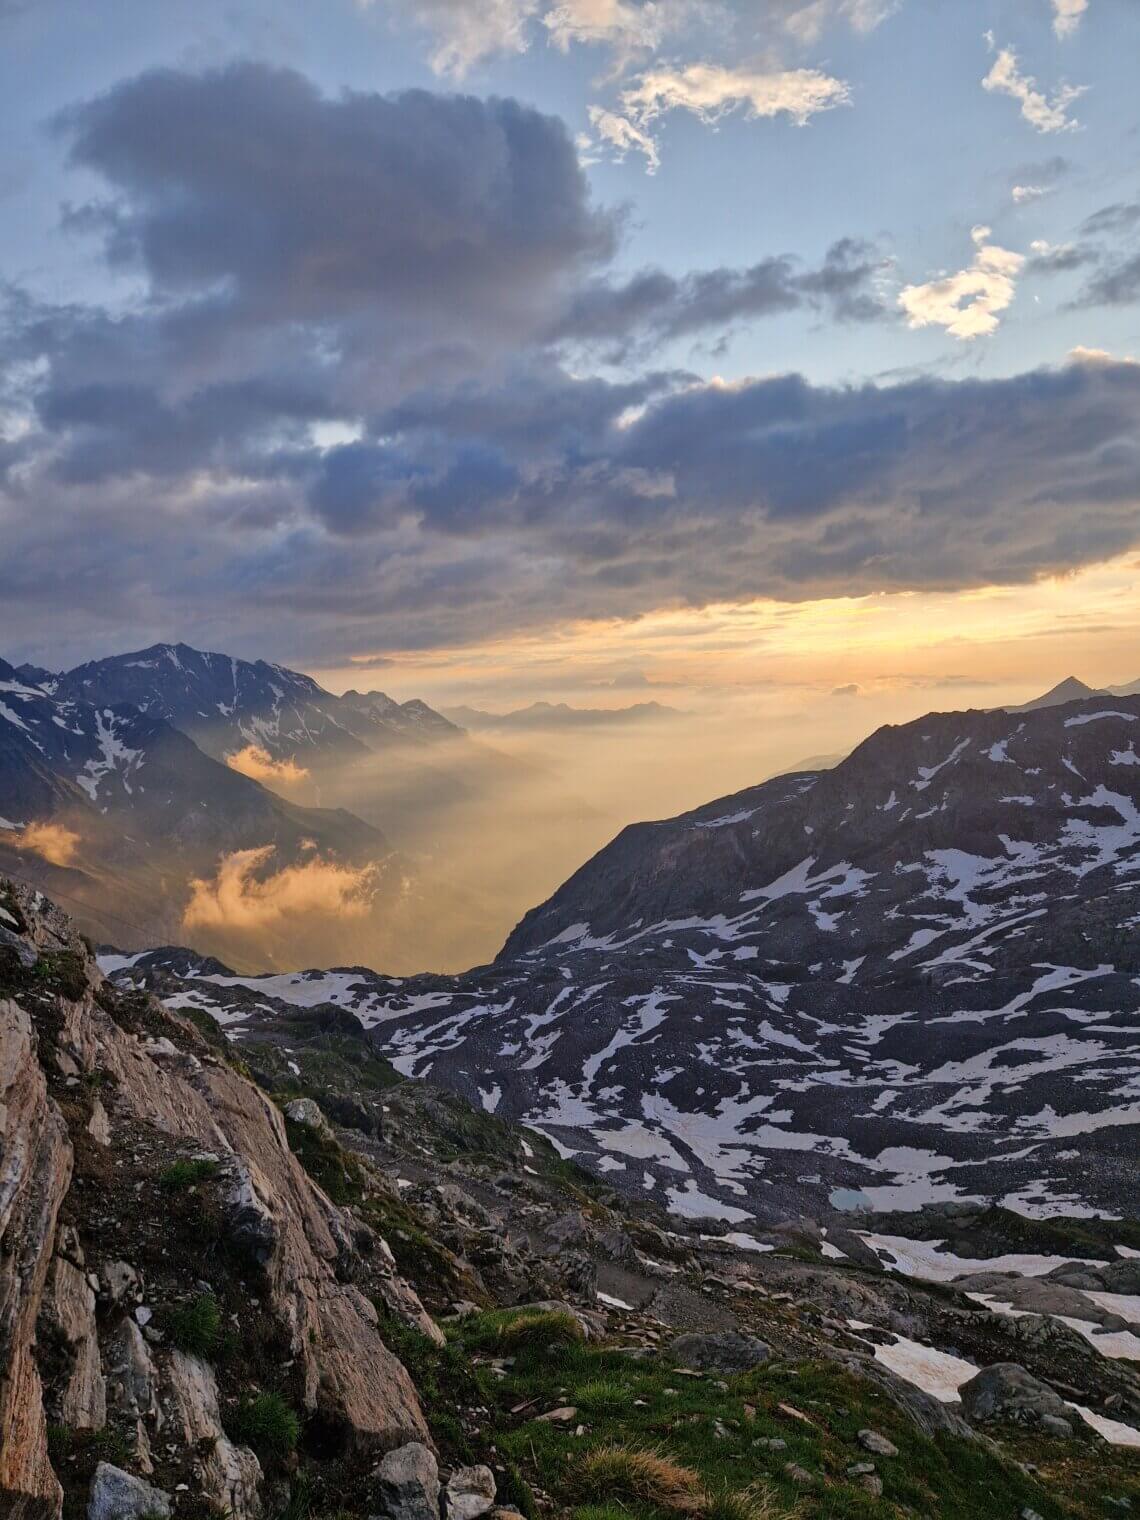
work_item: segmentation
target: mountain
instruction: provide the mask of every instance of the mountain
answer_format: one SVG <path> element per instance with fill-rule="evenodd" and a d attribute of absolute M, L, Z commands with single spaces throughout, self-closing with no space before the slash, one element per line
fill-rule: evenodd
<path fill-rule="evenodd" d="M 1140 679 L 1136 679 L 1138 680 L 1119 686 L 1110 687 L 1106 690 L 1113 695 L 1121 696 L 1136 695 L 1140 694 Z"/>
<path fill-rule="evenodd" d="M 734 1219 L 831 1206 L 915 1207 L 927 1200 L 992 1199 L 1031 1214 L 1067 1209 L 1127 1212 L 1133 1194 L 1140 1072 L 1140 697 L 1074 703 L 1018 715 L 997 711 L 935 714 L 875 733 L 832 770 L 780 777 L 671 821 L 630 826 L 516 927 L 494 964 L 455 978 L 427 977 L 397 983 L 365 970 L 238 981 L 273 1006 L 330 1001 L 357 1014 L 394 1065 L 540 1129 L 619 1188 L 657 1197 L 675 1211 Z M 188 967 L 182 993 L 230 1020 L 234 981 Z"/>
<path fill-rule="evenodd" d="M 564 703 L 538 702 L 500 715 L 464 705 L 446 709 L 446 715 L 455 723 L 469 730 L 518 730 L 616 726 L 633 722 L 655 721 L 680 715 L 678 710 L 653 701 L 612 709 L 594 709 L 576 708 Z"/>
<path fill-rule="evenodd" d="M 417 742 L 457 733 L 453 726 L 417 699 L 401 705 L 379 691 L 336 698 L 307 675 L 264 661 L 248 662 L 223 654 L 199 651 L 183 643 L 167 644 L 87 663 L 49 680 L 54 695 L 101 706 L 129 704 L 182 730 L 203 750 L 219 760 L 253 745 L 274 759 L 318 767 L 363 758 L 371 750 L 391 742 Z"/>
<path fill-rule="evenodd" d="M 646 1196 L 625 1196 L 560 1158 L 546 1139 L 394 1071 L 350 1014 L 332 1007 L 269 1009 L 250 991 L 228 1035 L 189 999 L 167 1010 L 120 971 L 109 982 L 64 914 L 39 894 L 0 879 L 0 1130 L 5 1146 L 0 1258 L 0 1511 L 7 1520 L 267 1520 L 267 1516 L 383 1520 L 508 1520 L 610 1510 L 624 1493 L 637 1513 L 746 1520 L 916 1514 L 1085 1520 L 1130 1508 L 1140 1436 L 1140 1380 L 1133 1371 L 1140 1317 L 1137 1223 L 1056 1217 L 1044 1222 L 964 1206 L 860 1221 L 857 1229 L 800 1216 L 749 1230 L 668 1216 Z"/>
<path fill-rule="evenodd" d="M 1074 677 L 1068 677 L 1045 693 L 1026 703 L 1014 706 L 1007 706 L 1004 710 L 1010 712 L 1030 712 L 1053 706 L 1063 705 L 1075 701 L 1083 701 L 1095 696 L 1109 694 L 1104 690 L 1090 687 L 1085 683 Z"/>
<path fill-rule="evenodd" d="M 28 684 L 8 663 L 0 661 L 0 853 L 6 868 L 74 899 L 99 933 L 122 939 L 124 920 L 133 926 L 135 944 L 177 933 L 194 879 L 213 877 L 222 858 L 242 860 L 244 852 L 265 852 L 264 862 L 253 862 L 245 884 L 252 890 L 269 870 L 303 869 L 316 860 L 393 877 L 393 891 L 404 870 L 379 832 L 344 810 L 301 808 L 202 752 L 189 737 L 161 717 L 126 704 L 98 706 Z M 236 918 L 241 904 L 230 904 Z"/>

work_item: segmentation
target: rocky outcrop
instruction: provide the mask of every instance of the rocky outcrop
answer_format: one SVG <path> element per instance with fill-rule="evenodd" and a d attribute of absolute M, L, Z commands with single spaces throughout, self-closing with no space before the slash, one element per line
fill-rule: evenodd
<path fill-rule="evenodd" d="M 45 1074 L 39 1062 L 36 1036 L 29 1013 L 12 1000 L 0 1000 L 0 1327 L 0 1509 L 12 1520 L 34 1520 L 59 1513 L 63 1493 L 49 1461 L 41 1379 L 33 1348 L 36 1322 L 51 1264 L 59 1209 L 67 1190 L 72 1171 L 66 1124 L 48 1096 Z"/>
<path fill-rule="evenodd" d="M 1065 1402 L 1051 1389 L 1018 1364 L 1002 1363 L 984 1368 L 959 1389 L 963 1409 L 969 1418 L 982 1422 L 992 1421 L 1041 1429 L 1053 1435 L 1072 1436 L 1073 1429 Z"/>
<path fill-rule="evenodd" d="M 223 1290 L 200 1280 L 204 1265 L 165 1249 L 161 1216 L 183 1189 L 201 1204 L 203 1227 L 218 1241 L 209 1260 L 230 1262 L 234 1294 L 245 1295 L 275 1347 L 270 1367 L 303 1418 L 311 1416 L 344 1452 L 379 1453 L 429 1436 L 414 1386 L 384 1341 L 375 1304 L 356 1278 L 363 1272 L 390 1313 L 439 1338 L 413 1289 L 401 1280 L 383 1240 L 370 1236 L 367 1268 L 360 1255 L 361 1231 L 308 1177 L 290 1148 L 277 1106 L 186 1025 L 146 999 L 124 1011 L 63 917 L 29 895 L 8 891 L 18 944 L 0 948 L 0 1512 L 13 1520 L 50 1520 L 61 1513 L 62 1490 L 48 1455 L 47 1418 L 71 1431 L 97 1430 L 110 1420 L 138 1475 L 172 1468 L 236 1520 L 259 1514 L 262 1470 L 253 1452 L 228 1438 L 217 1378 L 208 1360 L 177 1350 L 161 1327 L 177 1309 Z M 104 1463 L 92 1494 L 106 1508 L 125 1481 Z M 132 1231 L 154 1237 L 146 1273 L 132 1256 Z M 238 1312 L 232 1334 L 239 1342 L 246 1328 Z M 163 1169 L 171 1171 L 170 1193 L 163 1195 Z"/>
<path fill-rule="evenodd" d="M 758 1338 L 735 1331 L 711 1333 L 689 1333 L 676 1338 L 669 1347 L 670 1356 L 681 1366 L 697 1370 L 733 1374 L 749 1371 L 769 1360 L 771 1354 L 768 1346 Z"/>

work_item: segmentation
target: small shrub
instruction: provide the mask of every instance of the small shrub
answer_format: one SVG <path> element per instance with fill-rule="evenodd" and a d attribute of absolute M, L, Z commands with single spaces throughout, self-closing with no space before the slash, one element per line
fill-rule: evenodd
<path fill-rule="evenodd" d="M 212 1295 L 202 1294 L 188 1304 L 178 1306 L 169 1311 L 166 1323 L 172 1344 L 181 1351 L 205 1358 L 209 1357 L 218 1349 L 222 1334 L 222 1319 L 220 1307 Z"/>
<path fill-rule="evenodd" d="M 707 1502 L 698 1473 L 681 1465 L 658 1450 L 613 1444 L 598 1448 L 583 1455 L 572 1476 L 572 1486 L 583 1500 L 601 1502 L 616 1498 L 687 1514 L 700 1513 Z"/>
<path fill-rule="evenodd" d="M 616 1379 L 600 1378 L 583 1384 L 575 1393 L 573 1402 L 585 1415 L 597 1418 L 621 1413 L 630 1406 L 632 1397 L 630 1390 Z"/>
<path fill-rule="evenodd" d="M 215 1176 L 219 1170 L 219 1164 L 215 1161 L 203 1158 L 178 1160 L 163 1170 L 159 1175 L 159 1183 L 167 1192 L 179 1192 Z"/>
<path fill-rule="evenodd" d="M 227 1423 L 227 1432 L 236 1443 L 251 1446 L 258 1455 L 283 1458 L 295 1449 L 300 1433 L 299 1419 L 279 1393 L 267 1392 L 243 1400 L 231 1414 Z"/>
<path fill-rule="evenodd" d="M 572 1513 L 572 1520 L 629 1520 L 629 1513 L 619 1505 L 611 1504 L 591 1504 L 578 1507 Z"/>

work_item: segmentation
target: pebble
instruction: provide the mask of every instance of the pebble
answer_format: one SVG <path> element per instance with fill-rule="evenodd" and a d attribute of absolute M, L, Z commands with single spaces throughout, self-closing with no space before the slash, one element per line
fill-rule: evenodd
<path fill-rule="evenodd" d="M 865 1429 L 858 1432 L 857 1439 L 864 1449 L 876 1455 L 891 1457 L 898 1455 L 898 1448 L 887 1438 L 881 1434 L 871 1429 Z"/>

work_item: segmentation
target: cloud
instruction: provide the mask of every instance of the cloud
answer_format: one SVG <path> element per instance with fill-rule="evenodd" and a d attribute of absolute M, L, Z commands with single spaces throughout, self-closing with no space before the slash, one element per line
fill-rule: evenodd
<path fill-rule="evenodd" d="M 850 102 L 850 90 L 844 82 L 815 69 L 773 70 L 743 66 L 734 68 L 710 63 L 694 63 L 680 67 L 663 66 L 645 71 L 621 93 L 622 114 L 608 125 L 607 139 L 617 138 L 620 151 L 636 147 L 646 155 L 651 170 L 658 165 L 658 150 L 649 127 L 663 115 L 681 108 L 709 125 L 738 110 L 752 119 L 770 119 L 783 115 L 802 127 L 816 114 Z"/>
<path fill-rule="evenodd" d="M 522 53 L 528 47 L 528 25 L 539 9 L 539 0 L 459 0 L 412 0 L 407 6 L 415 22 L 433 35 L 436 44 L 429 61 L 434 72 L 460 77 L 488 58 L 502 52 Z M 365 10 L 371 8 L 378 0 L 357 0 Z"/>
<path fill-rule="evenodd" d="M 1054 187 L 1048 186 L 1015 184 L 1011 190 L 1011 198 L 1016 205 L 1023 205 L 1048 196 L 1055 193 Z"/>
<path fill-rule="evenodd" d="M 981 82 L 987 92 L 1005 94 L 1019 102 L 1022 119 L 1042 134 L 1076 130 L 1078 123 L 1067 114 L 1072 103 L 1085 93 L 1086 86 L 1061 85 L 1051 98 L 1038 88 L 1036 78 L 1021 73 L 1016 51 L 1008 46 L 999 51 L 989 72 Z"/>
<path fill-rule="evenodd" d="M 216 928 L 237 932 L 262 929 L 290 920 L 308 920 L 313 917 L 362 918 L 371 910 L 377 877 L 375 867 L 354 868 L 314 857 L 263 875 L 274 854 L 273 845 L 234 852 L 221 859 L 214 879 L 193 879 L 190 884 L 191 896 L 182 918 L 185 929 Z"/>
<path fill-rule="evenodd" d="M 830 695 L 838 698 L 858 696 L 862 694 L 862 688 L 856 683 L 849 683 L 835 687 L 831 692 Z"/>
<path fill-rule="evenodd" d="M 1117 261 L 1104 269 L 1091 280 L 1075 304 L 1079 306 L 1106 305 L 1115 306 L 1130 305 L 1140 301 L 1140 252 Z"/>
<path fill-rule="evenodd" d="M 1098 260 L 1098 254 L 1090 248 L 1074 243 L 1052 244 L 1045 240 L 1036 240 L 1030 244 L 1031 256 L 1026 262 L 1025 273 L 1033 275 L 1070 273 Z"/>
<path fill-rule="evenodd" d="M 354 317 L 370 319 L 403 345 L 410 330 L 437 343 L 449 340 L 454 321 L 487 334 L 549 301 L 556 285 L 582 265 L 611 256 L 618 231 L 613 217 L 595 209 L 564 123 L 514 101 L 412 91 L 394 95 L 347 93 L 331 99 L 294 71 L 243 62 L 198 74 L 169 70 L 146 72 L 59 116 L 73 164 L 103 176 L 112 197 L 71 212 L 72 225 L 101 232 L 111 264 L 142 269 L 154 300 L 198 302 L 164 330 L 168 338 L 182 336 L 191 322 L 199 348 L 233 341 L 235 333 L 281 321 L 343 324 Z"/>
<path fill-rule="evenodd" d="M 1080 229 L 1085 236 L 1094 236 L 1104 234 L 1127 234 L 1140 225 L 1140 200 L 1129 202 L 1117 202 L 1101 209 L 1087 218 Z"/>
<path fill-rule="evenodd" d="M 302 784 L 309 779 L 310 772 L 292 759 L 277 760 L 263 747 L 251 744 L 237 752 L 226 756 L 226 765 L 233 770 L 270 786 L 281 786 L 288 787 Z"/>
<path fill-rule="evenodd" d="M 1054 15 L 1053 28 L 1058 37 L 1063 39 L 1075 34 L 1079 27 L 1082 19 L 1088 9 L 1089 0 L 1051 0 Z"/>
<path fill-rule="evenodd" d="M 24 852 L 35 853 L 50 864 L 62 867 L 70 866 L 74 861 L 81 843 L 81 836 L 66 826 L 50 822 L 31 822 L 16 832 L 5 832 L 2 837 L 2 842 L 9 847 Z"/>
<path fill-rule="evenodd" d="M 660 157 L 657 145 L 652 136 L 629 119 L 603 107 L 591 105 L 588 112 L 591 125 L 603 142 L 609 145 L 616 160 L 621 162 L 630 151 L 641 152 L 646 159 L 648 172 L 653 175 L 660 166 Z"/>
<path fill-rule="evenodd" d="M 910 327 L 916 329 L 932 325 L 941 326 L 954 337 L 967 341 L 992 334 L 999 327 L 999 314 L 1008 308 L 1014 299 L 1017 277 L 1026 262 L 1024 256 L 989 243 L 990 228 L 976 225 L 970 232 L 976 248 L 974 259 L 968 268 L 923 284 L 906 286 L 898 297 Z"/>
<path fill-rule="evenodd" d="M 792 374 L 727 384 L 667 373 L 634 382 L 572 377 L 553 364 L 523 368 L 495 383 L 426 389 L 375 417 L 373 448 L 395 447 L 426 477 L 447 486 L 395 525 L 384 517 L 345 538 L 320 527 L 306 503 L 304 479 L 277 487 L 288 503 L 288 530 L 250 524 L 244 491 L 218 484 L 187 511 L 185 487 L 126 480 L 100 491 L 36 481 L 33 496 L 8 508 L 0 599 L 29 638 L 80 643 L 106 627 L 108 583 L 131 612 L 136 632 L 173 624 L 233 643 L 280 645 L 280 656 L 331 665 L 358 650 L 449 647 L 591 619 L 627 618 L 664 607 L 1027 581 L 1105 559 L 1136 547 L 1140 470 L 1140 365 L 1078 359 L 1064 366 L 986 381 L 917 379 L 885 386 L 820 387 Z M 497 492 L 483 475 L 477 511 L 465 501 L 461 476 L 473 440 L 514 471 Z"/>
<path fill-rule="evenodd" d="M 619 286 L 604 279 L 582 286 L 555 331 L 559 337 L 603 341 L 620 354 L 625 341 L 633 337 L 658 342 L 806 307 L 826 311 L 836 321 L 875 321 L 886 313 L 874 287 L 885 263 L 870 245 L 858 240 L 844 239 L 832 245 L 819 268 L 805 270 L 792 255 L 773 257 L 744 270 L 725 268 L 699 272 L 679 278 L 660 270 L 644 270 Z"/>

